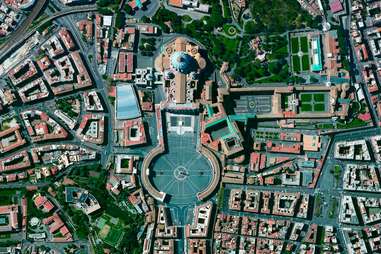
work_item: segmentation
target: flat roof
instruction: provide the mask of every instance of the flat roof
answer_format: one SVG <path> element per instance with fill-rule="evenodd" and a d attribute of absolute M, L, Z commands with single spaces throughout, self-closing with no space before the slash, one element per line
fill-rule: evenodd
<path fill-rule="evenodd" d="M 103 25 L 106 26 L 111 26 L 112 24 L 112 17 L 114 16 L 108 15 L 107 16 L 103 16 Z"/>
<path fill-rule="evenodd" d="M 311 40 L 312 58 L 312 62 L 313 62 L 311 66 L 312 71 L 321 71 L 323 68 L 322 63 L 321 46 L 320 41 L 320 37 L 313 37 Z"/>
<path fill-rule="evenodd" d="M 124 120 L 137 118 L 141 116 L 141 112 L 139 104 L 134 87 L 132 86 L 134 85 L 120 85 L 116 87 L 116 119 L 119 120 Z"/>

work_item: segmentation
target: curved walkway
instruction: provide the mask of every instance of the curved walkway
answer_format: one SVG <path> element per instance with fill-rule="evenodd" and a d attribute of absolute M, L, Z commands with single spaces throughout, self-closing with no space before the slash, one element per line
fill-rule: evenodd
<path fill-rule="evenodd" d="M 158 146 L 151 150 L 146 156 L 143 161 L 142 168 L 142 182 L 143 186 L 152 197 L 159 201 L 164 202 L 166 195 L 166 193 L 158 191 L 152 184 L 149 178 L 150 169 L 149 168 L 154 158 L 159 155 L 165 152 L 165 147 L 164 142 L 162 122 L 162 117 L 160 105 L 155 105 L 156 124 L 158 136 L 158 140 L 159 142 Z"/>
<path fill-rule="evenodd" d="M 213 152 L 201 145 L 200 145 L 198 151 L 203 155 L 208 158 L 212 166 L 212 180 L 211 182 L 206 189 L 201 192 L 197 193 L 197 198 L 201 201 L 205 200 L 207 198 L 215 191 L 218 186 L 219 182 L 220 182 L 221 170 L 218 158 L 216 156 Z"/>
<path fill-rule="evenodd" d="M 211 166 L 211 171 L 208 175 L 208 180 L 205 185 L 199 185 L 201 191 L 195 192 L 193 193 L 193 197 L 197 198 L 199 201 L 203 201 L 212 195 L 215 190 L 218 187 L 221 175 L 221 170 L 219 160 L 213 152 L 201 145 L 196 146 L 196 142 L 186 139 L 180 139 L 178 146 L 176 146 L 176 140 L 173 144 L 174 139 L 167 141 L 171 146 L 169 150 L 173 149 L 171 154 L 165 155 L 162 159 L 160 156 L 161 164 L 157 166 L 163 168 L 159 171 L 162 177 L 167 177 L 167 175 L 163 175 L 163 172 L 168 171 L 168 166 L 171 173 L 171 177 L 173 178 L 172 174 L 175 174 L 176 169 L 183 168 L 185 172 L 181 172 L 177 177 L 183 178 L 185 179 L 176 179 L 183 184 L 187 184 L 188 183 L 183 181 L 190 176 L 190 180 L 194 175 L 190 171 L 194 172 L 205 167 L 201 164 L 196 166 L 192 163 L 192 170 L 187 171 L 190 166 L 186 164 L 186 161 L 192 161 L 193 157 L 185 151 L 191 147 L 197 150 L 197 154 L 200 156 L 205 156 L 209 163 L 209 170 Z M 155 158 L 167 151 L 164 144 L 161 114 L 161 109 L 156 107 L 157 124 L 159 144 L 146 155 L 143 161 L 141 175 L 142 185 L 152 197 L 161 202 L 166 201 L 166 197 L 176 195 L 175 192 L 169 194 L 159 190 L 163 184 L 155 185 L 159 183 L 164 183 L 167 185 L 171 178 L 158 180 L 157 182 L 151 180 L 152 175 L 158 173 L 153 171 L 153 165 Z M 178 198 L 173 202 L 179 202 L 182 198 Z M 178 153 L 187 155 L 182 157 Z M 175 163 L 171 163 L 171 159 L 175 160 Z M 193 140 L 197 140 L 197 133 L 196 135 Z M 190 185 L 192 181 L 188 180 Z M 182 145 L 186 143 L 186 147 Z M 194 185 L 192 189 L 196 189 Z M 166 187 L 162 190 L 166 191 Z"/>
<path fill-rule="evenodd" d="M 149 178 L 149 174 L 150 170 L 149 167 L 154 158 L 159 155 L 165 152 L 165 149 L 163 145 L 160 145 L 150 151 L 144 159 L 143 161 L 142 170 L 142 181 L 143 187 L 147 190 L 149 194 L 157 200 L 163 202 L 164 202 L 166 195 L 166 193 L 158 191 L 152 184 Z"/>

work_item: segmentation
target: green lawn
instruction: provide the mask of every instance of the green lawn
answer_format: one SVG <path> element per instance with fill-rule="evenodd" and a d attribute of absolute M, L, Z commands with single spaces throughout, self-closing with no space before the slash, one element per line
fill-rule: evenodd
<path fill-rule="evenodd" d="M 315 198 L 314 215 L 318 217 L 320 217 L 322 212 L 323 205 L 323 201 L 322 196 L 318 193 Z"/>
<path fill-rule="evenodd" d="M 337 208 L 339 203 L 338 202 L 337 198 L 332 198 L 329 206 L 329 214 L 328 212 L 329 218 L 333 219 L 336 215 Z"/>
<path fill-rule="evenodd" d="M 231 39 L 230 39 L 223 37 L 223 41 L 224 45 L 229 49 L 227 50 L 236 51 L 237 49 L 239 44 L 239 40 Z"/>
<path fill-rule="evenodd" d="M 308 53 L 308 41 L 306 36 L 302 36 L 304 37 L 300 37 L 300 43 L 301 51 L 304 53 Z"/>
<path fill-rule="evenodd" d="M 317 93 L 319 94 L 314 94 L 313 97 L 315 102 L 324 102 L 325 98 L 325 95 L 321 93 Z"/>
<path fill-rule="evenodd" d="M 300 57 L 296 55 L 293 55 L 292 58 L 293 71 L 295 72 L 299 72 L 301 71 L 300 62 Z"/>
<path fill-rule="evenodd" d="M 292 53 L 295 54 L 299 52 L 299 39 L 298 37 L 295 37 L 291 38 L 291 45 Z"/>
<path fill-rule="evenodd" d="M 286 82 L 284 81 L 286 80 L 279 75 L 275 75 L 275 74 L 268 77 L 264 78 L 261 79 L 256 81 L 258 83 L 271 83 L 282 82 Z"/>
<path fill-rule="evenodd" d="M 16 190 L 10 189 L 5 189 L 0 191 L 0 205 L 9 205 L 13 203 L 12 197 L 16 195 Z"/>
<path fill-rule="evenodd" d="M 12 204 L 12 196 L 6 196 L 0 195 L 0 205 L 8 205 Z"/>
<path fill-rule="evenodd" d="M 301 94 L 301 101 L 304 102 L 308 102 L 312 100 L 312 94 Z"/>
<path fill-rule="evenodd" d="M 222 60 L 227 61 L 232 61 L 237 54 L 238 47 L 239 43 L 239 40 L 234 39 L 230 39 L 223 36 L 219 36 L 217 37 L 212 37 L 212 48 L 213 54 L 221 58 Z"/>
<path fill-rule="evenodd" d="M 114 246 L 119 245 L 119 243 L 123 237 L 124 236 L 124 232 L 123 228 L 119 227 L 112 227 L 112 228 L 106 238 L 104 239 L 105 243 L 110 244 L 108 245 Z"/>
<path fill-rule="evenodd" d="M 11 234 L 9 233 L 1 233 L 0 235 L 0 239 L 6 240 L 4 239 L 10 239 L 11 238 Z"/>
<path fill-rule="evenodd" d="M 188 15 L 184 15 L 181 17 L 182 21 L 187 23 L 192 21 L 192 18 Z"/>
<path fill-rule="evenodd" d="M 96 223 L 96 225 L 99 230 L 98 234 L 101 239 L 107 244 L 116 248 L 119 246 L 124 236 L 124 224 L 117 218 L 115 218 L 107 214 L 103 214 L 98 220 Z"/>
<path fill-rule="evenodd" d="M 312 105 L 310 104 L 302 104 L 301 107 L 301 111 L 304 112 L 311 112 L 312 110 Z"/>
<path fill-rule="evenodd" d="M 315 103 L 313 107 L 315 112 L 321 112 L 325 111 L 325 105 L 322 103 L 317 103 L 316 105 Z"/>
<path fill-rule="evenodd" d="M 339 129 L 340 128 L 353 128 L 362 127 L 367 125 L 367 122 L 364 121 L 360 119 L 354 119 L 349 123 L 348 123 L 345 125 L 340 125 Z"/>
<path fill-rule="evenodd" d="M 302 58 L 302 70 L 304 71 L 308 71 L 310 68 L 309 58 L 308 55 L 303 55 Z"/>
<path fill-rule="evenodd" d="M 284 58 L 288 56 L 288 49 L 287 45 L 285 45 L 271 52 L 270 56 L 269 54 L 269 59 L 271 60 L 275 59 L 279 59 Z"/>
<path fill-rule="evenodd" d="M 288 106 L 288 96 L 287 95 L 283 95 L 282 94 L 281 99 L 282 108 L 287 108 Z"/>
<path fill-rule="evenodd" d="M 346 124 L 342 123 L 338 123 L 336 128 L 339 129 L 347 129 L 363 127 L 363 126 L 367 126 L 368 123 L 362 120 L 359 119 L 355 119 L 350 122 Z M 323 129 L 330 129 L 334 128 L 334 125 L 332 124 L 320 124 L 319 123 L 318 128 Z"/>
<path fill-rule="evenodd" d="M 223 29 L 226 34 L 230 36 L 233 36 L 237 34 L 237 29 L 234 25 L 228 24 L 224 24 Z"/>

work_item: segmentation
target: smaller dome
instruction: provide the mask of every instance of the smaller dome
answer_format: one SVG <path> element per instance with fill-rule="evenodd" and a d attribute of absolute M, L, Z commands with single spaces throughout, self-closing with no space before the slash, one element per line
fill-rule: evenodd
<path fill-rule="evenodd" d="M 168 70 L 164 72 L 164 78 L 167 80 L 173 79 L 174 77 L 173 71 L 172 73 L 170 70 Z"/>
<path fill-rule="evenodd" d="M 180 51 L 177 51 L 173 53 L 171 57 L 171 65 L 173 69 L 184 74 L 188 74 L 189 73 L 195 68 L 194 59 L 188 54 L 184 52 Z"/>
<path fill-rule="evenodd" d="M 147 74 L 146 78 L 148 81 L 152 81 L 156 78 L 155 77 L 152 73 L 148 73 L 150 74 Z"/>
<path fill-rule="evenodd" d="M 190 75 L 193 80 L 197 80 L 198 78 L 198 74 L 195 72 L 191 72 Z"/>

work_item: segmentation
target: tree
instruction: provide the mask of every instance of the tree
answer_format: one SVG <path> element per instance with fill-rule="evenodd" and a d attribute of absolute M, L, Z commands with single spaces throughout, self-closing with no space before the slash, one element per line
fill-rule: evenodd
<path fill-rule="evenodd" d="M 124 9 L 126 13 L 132 15 L 133 11 L 132 7 L 127 3 L 126 2 Z"/>
<path fill-rule="evenodd" d="M 143 16 L 141 19 L 142 22 L 145 23 L 151 23 L 151 19 L 146 16 Z"/>
<path fill-rule="evenodd" d="M 113 13 L 110 9 L 106 8 L 98 8 L 98 12 L 103 15 L 112 15 Z"/>
<path fill-rule="evenodd" d="M 119 29 L 121 29 L 125 24 L 125 15 L 121 12 L 117 12 L 116 14 L 115 23 L 115 27 Z"/>
<path fill-rule="evenodd" d="M 108 7 L 110 5 L 116 3 L 112 0 L 97 0 L 97 2 L 96 2 L 98 7 Z"/>
<path fill-rule="evenodd" d="M 220 1 L 214 1 L 212 4 L 210 19 L 211 25 L 215 28 L 223 26 L 224 22 L 224 18 L 222 16 L 222 8 L 219 2 Z"/>
<path fill-rule="evenodd" d="M 263 25 L 261 23 L 257 22 L 257 23 L 253 21 L 249 21 L 245 23 L 244 28 L 244 32 L 247 34 L 254 34 L 258 33 L 263 29 Z"/>
<path fill-rule="evenodd" d="M 278 74 L 282 69 L 282 65 L 280 61 L 275 61 L 277 62 L 271 62 L 268 66 L 269 72 L 273 73 L 274 74 Z"/>

